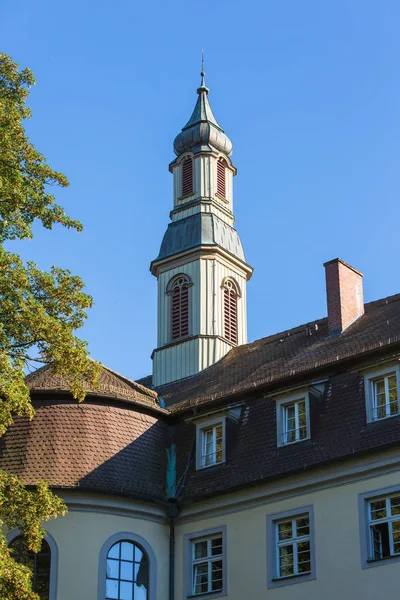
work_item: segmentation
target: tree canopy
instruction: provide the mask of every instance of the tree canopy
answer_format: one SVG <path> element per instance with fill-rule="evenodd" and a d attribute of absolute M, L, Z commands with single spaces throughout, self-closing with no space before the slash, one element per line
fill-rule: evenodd
<path fill-rule="evenodd" d="M 66 176 L 52 169 L 30 141 L 24 127 L 24 120 L 31 117 L 30 109 L 26 105 L 29 89 L 36 81 L 30 69 L 21 69 L 8 55 L 0 53 L 0 436 L 5 434 L 15 415 L 23 415 L 34 419 L 34 412 L 25 378 L 26 368 L 31 362 L 51 363 L 56 374 L 69 381 L 71 392 L 78 401 L 84 400 L 86 381 L 96 385 L 100 366 L 89 358 L 87 344 L 74 334 L 83 325 L 87 310 L 92 304 L 92 298 L 83 291 L 84 285 L 80 278 L 71 274 L 69 270 L 54 267 L 48 272 L 42 272 L 34 262 L 24 263 L 18 254 L 6 250 L 4 244 L 9 248 L 12 240 L 33 238 L 32 225 L 38 219 L 45 228 L 52 229 L 55 224 L 81 231 L 81 223 L 67 216 L 63 208 L 57 204 L 53 191 L 55 186 L 69 186 Z M 38 552 L 44 533 L 42 521 L 67 512 L 64 503 L 52 493 L 45 481 L 39 481 L 34 489 L 28 489 L 14 475 L 0 470 L 0 522 L 3 530 L 18 527 L 22 532 L 27 549 Z M 32 592 L 30 571 L 27 567 L 17 563 L 8 549 L 5 534 L 0 532 L 0 599 L 5 600 L 33 600 L 39 597 Z"/>

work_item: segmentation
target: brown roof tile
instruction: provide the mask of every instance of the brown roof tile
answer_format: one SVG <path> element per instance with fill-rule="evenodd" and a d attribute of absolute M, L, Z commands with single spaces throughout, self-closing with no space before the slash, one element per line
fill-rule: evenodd
<path fill-rule="evenodd" d="M 218 399 L 249 391 L 266 384 L 278 383 L 284 379 L 336 364 L 338 361 L 357 356 L 372 350 L 400 342 L 400 294 L 388 298 L 365 304 L 365 315 L 342 334 L 335 336 L 329 336 L 326 318 L 279 333 L 233 349 L 216 364 L 196 375 L 174 383 L 158 387 L 157 391 L 173 412 L 179 411 Z M 149 378 L 145 379 L 146 385 L 151 385 Z"/>
<path fill-rule="evenodd" d="M 165 437 L 167 425 L 154 416 L 138 412 L 127 406 L 123 408 L 86 401 L 81 404 L 74 402 L 67 404 L 58 402 L 55 394 L 54 399 L 36 406 L 36 417 L 31 421 L 24 417 L 16 417 L 14 424 L 0 441 L 0 468 L 15 474 L 27 484 L 33 484 L 39 479 L 45 479 L 51 486 L 59 488 L 77 488 L 119 494 L 160 501 L 164 500 L 165 452 Z"/>

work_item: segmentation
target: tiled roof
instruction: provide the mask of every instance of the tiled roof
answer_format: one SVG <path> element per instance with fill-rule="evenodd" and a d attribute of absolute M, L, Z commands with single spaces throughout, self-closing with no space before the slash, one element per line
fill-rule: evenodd
<path fill-rule="evenodd" d="M 36 415 L 32 421 L 24 417 L 16 417 L 14 424 L 0 441 L 0 468 L 13 473 L 20 477 L 25 484 L 33 484 L 39 479 L 44 479 L 52 486 L 58 488 L 75 488 L 126 495 L 156 501 L 165 500 L 165 440 L 166 424 L 155 416 L 142 413 L 127 404 L 122 408 L 103 403 L 94 403 L 88 400 L 80 404 L 72 399 L 68 402 L 61 400 L 60 395 L 55 394 L 47 400 L 35 405 Z"/>
<path fill-rule="evenodd" d="M 172 430 L 167 434 L 169 421 L 176 423 L 176 437 L 178 480 L 183 486 L 179 493 L 183 503 L 235 489 L 241 486 L 283 476 L 329 462 L 391 445 L 400 445 L 400 416 L 368 424 L 366 420 L 363 380 L 358 368 L 388 356 L 400 356 L 400 295 L 367 304 L 365 315 L 341 335 L 334 337 L 328 335 L 326 318 L 234 349 L 218 363 L 194 377 L 151 391 L 149 378 L 134 382 L 105 367 L 100 375 L 100 389 L 87 388 L 88 396 L 84 403 L 78 404 L 68 392 L 68 385 L 45 367 L 27 377 L 37 414 L 33 421 L 17 416 L 15 423 L 0 441 L 0 468 L 16 473 L 28 485 L 43 477 L 55 488 L 76 488 L 130 496 L 160 502 L 165 501 L 166 446 L 171 440 Z M 277 448 L 275 402 L 268 394 L 272 391 L 315 380 L 316 375 L 330 378 L 323 396 L 311 398 L 311 440 L 281 448 Z M 193 458 L 195 425 L 182 419 L 184 411 L 209 409 L 211 404 L 226 406 L 234 399 L 243 401 L 239 423 L 227 418 L 227 460 L 224 464 L 196 472 Z M 169 410 L 161 408 L 159 395 L 168 403 Z"/>
<path fill-rule="evenodd" d="M 99 378 L 99 384 L 98 388 L 87 385 L 85 387 L 87 394 L 101 397 L 114 398 L 151 406 L 157 410 L 159 406 L 156 392 L 147 388 L 141 384 L 131 380 L 119 374 L 107 367 L 103 366 Z M 57 375 L 52 371 L 51 365 L 47 365 L 26 376 L 26 381 L 30 388 L 34 392 L 69 392 L 69 387 L 68 382 Z"/>
<path fill-rule="evenodd" d="M 400 343 L 400 294 L 365 304 L 365 314 L 342 334 L 335 336 L 329 336 L 326 318 L 279 333 L 233 349 L 216 364 L 196 375 L 177 382 L 158 387 L 157 391 L 162 397 L 172 412 L 179 411 L 258 388 L 270 384 L 277 385 L 288 377 L 307 375 L 308 372 L 334 365 L 340 361 L 363 354 L 369 351 Z M 151 387 L 151 378 L 145 378 L 138 381 Z"/>
<path fill-rule="evenodd" d="M 311 439 L 282 447 L 277 447 L 276 420 L 276 401 L 264 396 L 244 404 L 239 424 L 227 419 L 226 424 L 227 439 L 226 446 L 226 462 L 200 471 L 195 471 L 195 462 L 191 451 L 195 434 L 195 426 L 189 422 L 182 422 L 177 426 L 178 480 L 187 472 L 185 484 L 180 493 L 180 502 L 186 504 L 205 497 L 236 489 L 251 484 L 283 477 L 287 475 L 306 471 L 311 468 L 371 451 L 378 451 L 388 447 L 400 446 L 400 415 L 392 418 L 366 424 L 363 378 L 359 373 L 345 372 L 331 377 L 326 386 L 325 393 L 320 397 L 310 395 Z"/>

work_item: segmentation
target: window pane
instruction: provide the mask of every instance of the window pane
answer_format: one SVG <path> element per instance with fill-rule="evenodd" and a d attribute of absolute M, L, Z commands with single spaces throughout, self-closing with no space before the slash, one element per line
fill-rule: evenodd
<path fill-rule="evenodd" d="M 128 582 L 122 582 L 121 580 L 120 585 L 120 600 L 132 600 L 133 596 L 133 584 Z"/>
<path fill-rule="evenodd" d="M 119 560 L 107 559 L 107 577 L 109 578 L 118 579 L 119 575 Z"/>
<path fill-rule="evenodd" d="M 121 563 L 121 567 L 120 578 L 127 581 L 133 581 L 133 563 L 131 562 L 126 562 L 122 561 Z"/>
<path fill-rule="evenodd" d="M 202 558 L 207 557 L 207 540 L 205 540 L 200 542 L 196 542 L 194 545 L 195 550 L 194 555 L 195 559 L 199 559 Z"/>
<path fill-rule="evenodd" d="M 200 565 L 196 565 L 194 568 L 194 593 L 198 594 L 199 593 L 203 593 L 208 591 L 208 565 L 209 564 L 205 563 Z"/>
<path fill-rule="evenodd" d="M 375 381 L 375 388 L 376 394 L 384 394 L 385 392 L 385 390 L 384 379 L 379 380 Z"/>
<path fill-rule="evenodd" d="M 292 530 L 292 521 L 286 521 L 288 522 L 279 523 L 278 526 L 278 534 L 279 540 L 289 539 L 293 537 Z"/>
<path fill-rule="evenodd" d="M 106 583 L 106 598 L 115 600 L 114 599 L 118 600 L 118 581 L 112 580 L 108 580 L 107 578 Z"/>
<path fill-rule="evenodd" d="M 306 535 L 309 535 L 309 519 L 310 518 L 307 517 L 299 519 L 296 520 L 297 534 L 298 537 Z"/>
<path fill-rule="evenodd" d="M 121 558 L 122 560 L 126 560 L 133 561 L 133 553 L 134 547 L 133 543 L 125 541 L 121 543 Z"/>
<path fill-rule="evenodd" d="M 136 545 L 134 547 L 134 558 L 135 562 L 139 563 L 143 560 L 147 561 L 146 557 L 144 557 L 143 553 L 140 548 Z"/>
<path fill-rule="evenodd" d="M 136 584 L 134 586 L 134 600 L 147 600 L 147 587 L 146 587 L 142 585 L 140 586 Z"/>
<path fill-rule="evenodd" d="M 371 520 L 375 520 L 387 517 L 386 516 L 386 500 L 379 500 L 377 501 L 371 502 Z"/>
<path fill-rule="evenodd" d="M 222 554 L 222 538 L 211 539 L 211 555 L 214 556 Z"/>
<path fill-rule="evenodd" d="M 118 544 L 113 545 L 111 549 L 109 550 L 108 554 L 108 558 L 114 558 L 118 559 L 119 557 L 120 547 L 120 543 L 116 543 Z"/>
<path fill-rule="evenodd" d="M 394 497 L 390 499 L 391 507 L 391 513 L 392 515 L 396 515 L 400 514 L 400 497 Z"/>
<path fill-rule="evenodd" d="M 211 586 L 213 591 L 220 590 L 222 589 L 222 561 L 215 561 L 212 565 L 211 576 L 212 586 Z"/>

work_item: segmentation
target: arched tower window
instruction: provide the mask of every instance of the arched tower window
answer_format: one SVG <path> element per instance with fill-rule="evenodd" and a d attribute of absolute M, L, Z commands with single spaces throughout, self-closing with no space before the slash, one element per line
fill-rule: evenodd
<path fill-rule="evenodd" d="M 20 535 L 11 541 L 9 547 L 12 551 L 12 557 L 18 562 L 28 567 L 32 572 L 32 590 L 39 596 L 40 600 L 50 600 L 50 583 L 51 561 L 51 552 L 50 547 L 47 541 L 43 539 L 40 551 L 36 554 L 26 548 L 23 537 Z"/>
<path fill-rule="evenodd" d="M 184 160 L 182 167 L 182 191 L 181 196 L 185 196 L 189 195 L 193 193 L 193 160 L 189 157 Z"/>
<path fill-rule="evenodd" d="M 237 344 L 238 342 L 238 300 L 239 292 L 236 283 L 230 279 L 225 279 L 223 286 L 223 305 L 224 327 L 224 337 L 232 343 Z"/>
<path fill-rule="evenodd" d="M 147 555 L 143 548 L 137 544 L 129 540 L 121 540 L 111 546 L 107 554 L 106 577 L 106 599 L 125 600 L 148 600 L 149 596 L 149 563 Z"/>
<path fill-rule="evenodd" d="M 226 198 L 226 162 L 222 159 L 221 159 L 217 161 L 217 194 L 223 198 Z"/>
<path fill-rule="evenodd" d="M 172 340 L 177 340 L 189 336 L 189 291 L 190 283 L 188 277 L 185 275 L 179 275 L 171 281 L 169 288 L 169 292 L 171 295 L 171 336 Z"/>

